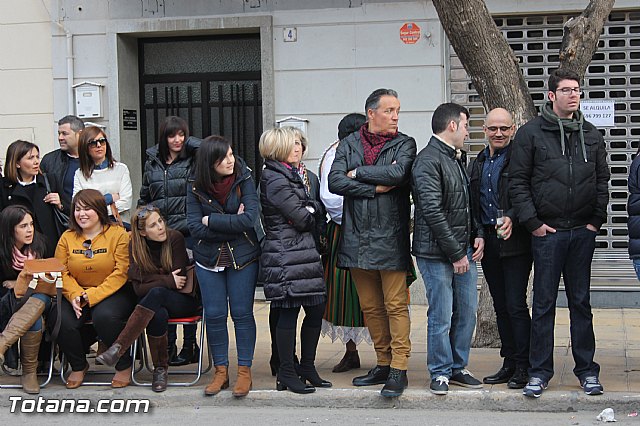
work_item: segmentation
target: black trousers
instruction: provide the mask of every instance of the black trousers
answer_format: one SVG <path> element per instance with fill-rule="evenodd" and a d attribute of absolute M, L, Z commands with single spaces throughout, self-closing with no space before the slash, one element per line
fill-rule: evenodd
<path fill-rule="evenodd" d="M 147 331 L 148 335 L 158 337 L 167 333 L 168 327 L 167 322 L 169 318 L 178 318 L 197 314 L 200 307 L 198 301 L 192 297 L 164 287 L 154 287 L 139 301 L 139 304 L 155 312 L 154 316 L 147 326 Z"/>
<path fill-rule="evenodd" d="M 57 341 L 60 348 L 67 358 L 73 371 L 82 371 L 87 364 L 85 348 L 93 342 L 87 341 L 87 336 L 91 336 L 91 331 L 86 330 L 86 323 L 91 320 L 97 336 L 108 348 L 112 345 L 125 326 L 136 304 L 137 298 L 131 287 L 128 283 L 115 293 L 94 306 L 84 306 L 81 317 L 77 318 L 71 304 L 65 297 L 62 301 L 62 314 L 61 326 Z M 129 368 L 132 364 L 132 359 L 128 350 L 119 360 L 115 369 L 119 371 Z M 57 317 L 57 311 L 52 309 L 49 324 L 55 324 Z"/>
<path fill-rule="evenodd" d="M 516 256 L 500 257 L 499 251 L 500 241 L 497 237 L 494 229 L 485 228 L 485 242 L 484 255 L 481 262 L 483 271 L 491 294 L 496 315 L 497 325 L 502 344 L 500 354 L 504 358 L 503 366 L 509 368 L 520 367 L 525 369 L 529 367 L 529 353 L 531 320 L 526 299 L 526 294 L 529 276 L 532 266 L 532 257 L 530 253 Z"/>

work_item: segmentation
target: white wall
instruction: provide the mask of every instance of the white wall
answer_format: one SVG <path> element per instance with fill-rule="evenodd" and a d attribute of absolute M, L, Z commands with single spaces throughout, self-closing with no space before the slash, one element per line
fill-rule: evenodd
<path fill-rule="evenodd" d="M 4 159 L 7 146 L 16 139 L 24 139 L 38 144 L 43 154 L 57 146 L 53 113 L 52 68 L 51 53 L 51 23 L 48 11 L 51 7 L 51 1 L 31 0 L 12 1 L 0 0 L 0 46 L 2 46 L 0 57 L 0 93 L 2 97 L 0 104 L 0 158 Z"/>

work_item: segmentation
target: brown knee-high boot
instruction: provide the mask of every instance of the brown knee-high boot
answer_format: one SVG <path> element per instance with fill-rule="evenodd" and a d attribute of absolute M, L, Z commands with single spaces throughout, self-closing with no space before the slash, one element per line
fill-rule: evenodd
<path fill-rule="evenodd" d="M 167 332 L 163 336 L 147 336 L 152 360 L 154 367 L 152 383 L 152 390 L 155 392 L 162 392 L 166 390 L 168 381 L 168 352 L 167 348 L 168 344 Z"/>
<path fill-rule="evenodd" d="M 27 331 L 20 339 L 20 354 L 22 369 L 21 383 L 24 391 L 29 394 L 38 394 L 40 391 L 40 386 L 37 377 L 37 369 L 39 348 L 42 337 L 42 330 L 37 331 Z"/>
<path fill-rule="evenodd" d="M 4 364 L 4 355 L 7 350 L 24 335 L 43 313 L 45 308 L 45 303 L 39 299 L 31 296 L 20 309 L 12 315 L 5 329 L 0 335 L 0 365 Z"/>
<path fill-rule="evenodd" d="M 125 327 L 111 347 L 97 357 L 96 360 L 107 366 L 114 366 L 118 361 L 121 356 L 125 353 L 144 330 L 154 316 L 156 312 L 141 305 L 137 305 L 129 318 Z"/>

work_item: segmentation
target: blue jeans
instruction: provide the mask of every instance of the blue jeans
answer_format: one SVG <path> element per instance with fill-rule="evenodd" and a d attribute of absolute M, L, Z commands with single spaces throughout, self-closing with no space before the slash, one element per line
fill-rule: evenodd
<path fill-rule="evenodd" d="M 51 306 L 51 297 L 45 294 L 35 293 L 30 297 L 36 298 L 40 300 L 45 303 L 45 307 L 44 312 L 47 313 Z M 42 329 L 42 323 L 43 325 L 42 317 L 39 317 L 34 324 L 30 327 L 28 331 L 38 331 Z"/>
<path fill-rule="evenodd" d="M 633 259 L 633 263 L 636 274 L 638 278 L 639 281 L 640 279 L 640 259 Z"/>
<path fill-rule="evenodd" d="M 543 237 L 532 237 L 532 249 L 534 260 L 533 300 L 529 375 L 549 381 L 554 375 L 553 362 L 555 315 L 560 276 L 563 276 L 570 316 L 571 347 L 575 365 L 573 372 L 582 381 L 585 377 L 599 374 L 600 366 L 593 361 L 595 350 L 595 342 L 590 301 L 590 283 L 591 263 L 595 247 L 596 233 L 584 227 L 576 229 L 549 233 Z"/>
<path fill-rule="evenodd" d="M 202 268 L 196 264 L 196 271 L 200 287 L 206 323 L 207 336 L 211 354 L 212 354 L 215 366 L 228 366 L 229 362 L 228 353 L 229 340 L 227 326 L 227 319 L 229 309 L 234 323 L 238 361 L 239 366 L 251 366 L 255 349 L 256 335 L 256 325 L 253 310 L 258 269 L 258 262 L 254 262 L 237 271 L 232 267 L 228 267 L 222 272 L 213 272 Z"/>
<path fill-rule="evenodd" d="M 453 265 L 449 262 L 418 257 L 416 259 L 425 284 L 428 303 L 427 356 L 427 366 L 432 379 L 441 376 L 450 377 L 467 366 L 470 350 L 471 341 L 476 322 L 477 298 L 477 267 L 475 262 L 471 260 L 472 250 L 470 249 L 467 254 L 469 261 L 469 270 L 464 274 L 454 274 Z"/>

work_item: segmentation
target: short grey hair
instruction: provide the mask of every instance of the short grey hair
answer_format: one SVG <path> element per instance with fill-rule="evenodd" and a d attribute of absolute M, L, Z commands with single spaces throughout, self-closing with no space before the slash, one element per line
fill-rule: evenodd
<path fill-rule="evenodd" d="M 378 108 L 380 100 L 382 96 L 390 96 L 398 98 L 398 94 L 395 90 L 389 89 L 379 88 L 381 89 L 377 89 L 370 94 L 365 103 L 365 115 L 369 109 L 374 110 Z"/>

